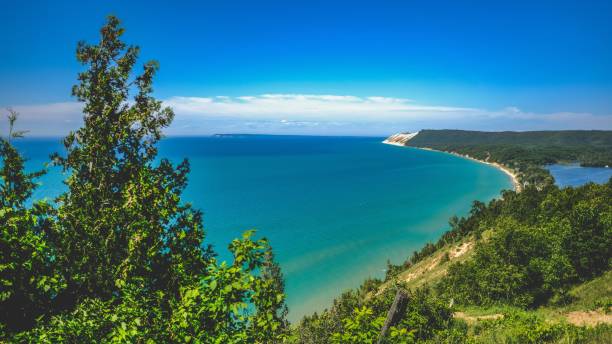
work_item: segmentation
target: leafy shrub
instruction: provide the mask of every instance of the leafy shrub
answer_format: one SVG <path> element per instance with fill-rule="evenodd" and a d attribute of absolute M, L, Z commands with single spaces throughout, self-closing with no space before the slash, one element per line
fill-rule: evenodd
<path fill-rule="evenodd" d="M 396 289 L 390 288 L 382 293 L 373 295 L 360 292 L 348 292 L 343 294 L 341 298 L 335 300 L 332 308 L 321 313 L 305 317 L 297 328 L 295 342 L 304 343 L 327 343 L 331 342 L 342 343 L 375 343 L 394 298 Z M 452 311 L 447 302 L 437 297 L 429 289 L 420 289 L 408 293 L 408 302 L 405 315 L 395 327 L 391 328 L 386 339 L 390 343 L 411 343 L 426 340 L 445 335 L 451 336 L 450 332 L 445 332 L 452 323 Z"/>

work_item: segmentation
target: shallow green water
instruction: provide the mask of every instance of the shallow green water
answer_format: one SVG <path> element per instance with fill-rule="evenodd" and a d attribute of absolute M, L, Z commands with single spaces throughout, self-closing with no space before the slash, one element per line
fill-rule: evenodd
<path fill-rule="evenodd" d="M 291 319 L 325 307 L 344 290 L 358 286 L 367 276 L 383 277 L 386 259 L 398 264 L 426 242 L 436 240 L 446 228 L 449 216 L 466 214 L 473 200 L 486 201 L 498 196 L 501 189 L 511 188 L 511 182 L 505 174 L 492 167 L 448 154 L 380 144 L 381 138 L 301 137 L 266 136 L 235 136 L 229 137 L 172 138 L 162 141 L 160 154 L 177 161 L 184 157 L 190 158 L 192 170 L 185 198 L 204 211 L 208 242 L 213 243 L 227 258 L 226 245 L 244 230 L 256 228 L 259 235 L 269 238 L 286 277 L 286 290 Z M 19 147 L 30 157 L 29 168 L 41 164 L 52 151 L 60 149 L 58 140 L 30 140 L 20 142 Z M 62 190 L 60 173 L 54 169 L 43 181 L 35 197 L 56 195 Z"/>

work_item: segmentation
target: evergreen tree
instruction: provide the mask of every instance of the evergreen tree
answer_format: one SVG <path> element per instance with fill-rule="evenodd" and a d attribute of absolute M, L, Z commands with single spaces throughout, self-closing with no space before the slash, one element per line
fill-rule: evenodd
<path fill-rule="evenodd" d="M 67 279 L 67 287 L 58 299 L 58 307 L 70 308 L 87 297 L 110 298 L 124 283 L 136 281 L 147 291 L 166 290 L 176 294 L 181 283 L 192 282 L 205 272 L 206 261 L 210 259 L 209 251 L 202 249 L 204 236 L 201 213 L 180 201 L 180 196 L 186 185 L 189 165 L 186 160 L 175 167 L 165 158 L 156 163 L 157 151 L 156 146 L 162 135 L 162 130 L 171 123 L 174 113 L 151 95 L 153 77 L 158 67 L 157 62 L 146 62 L 142 73 L 132 78 L 132 73 L 140 50 L 119 40 L 124 31 L 115 17 L 109 17 L 108 23 L 101 29 L 101 41 L 96 46 L 80 42 L 77 49 L 77 59 L 89 68 L 79 74 L 79 84 L 75 85 L 72 92 L 84 105 L 84 126 L 66 137 L 64 142 L 67 153 L 65 157 L 56 156 L 56 162 L 71 174 L 66 181 L 69 190 L 59 197 L 58 219 L 59 225 L 55 234 L 59 262 Z M 131 90 L 136 93 L 130 100 Z"/>

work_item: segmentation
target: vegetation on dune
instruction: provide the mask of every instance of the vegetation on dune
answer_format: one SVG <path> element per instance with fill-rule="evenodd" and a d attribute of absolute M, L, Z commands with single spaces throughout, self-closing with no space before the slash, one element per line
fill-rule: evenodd
<path fill-rule="evenodd" d="M 612 245 L 612 179 L 604 185 L 588 184 L 582 187 L 560 189 L 552 184 L 542 190 L 532 186 L 519 193 L 506 191 L 501 199 L 492 200 L 489 204 L 475 202 L 467 218 L 451 218 L 451 229 L 435 244 L 428 244 L 403 264 L 395 266 L 391 264 L 385 281 L 369 280 L 357 291 L 343 294 L 329 310 L 305 318 L 297 328 L 298 342 L 325 343 L 341 333 L 351 332 L 349 326 L 362 314 L 358 310 L 369 309 L 372 324 L 385 315 L 396 289 L 402 289 L 410 293 L 413 302 L 435 309 L 434 313 L 420 307 L 418 312 L 421 325 L 431 330 L 420 333 L 418 324 L 402 321 L 395 330 L 414 334 L 409 340 L 424 342 L 531 343 L 555 342 L 586 343 L 597 343 L 612 336 L 612 327 L 602 324 L 587 328 L 575 326 L 558 313 L 566 314 L 571 310 L 593 310 L 599 314 L 608 312 L 612 289 L 596 287 L 609 280 Z M 450 316 L 454 311 L 475 307 L 479 309 L 493 307 L 501 309 L 498 313 L 480 317 Z M 448 247 L 468 247 L 472 242 L 474 247 L 468 259 L 450 258 Z M 430 284 L 422 283 L 416 286 L 411 280 L 401 278 L 419 278 L 412 275 L 429 276 L 421 264 L 431 265 Z M 409 307 L 405 320 L 414 315 Z M 548 311 L 539 311 L 539 307 L 547 307 Z M 353 342 L 369 343 L 371 339 Z M 449 316 L 437 317 L 441 313 Z"/>
<path fill-rule="evenodd" d="M 612 338 L 612 329 L 609 325 L 601 324 L 591 327 L 581 327 L 572 325 L 562 321 L 558 322 L 549 321 L 547 318 L 536 313 L 522 310 L 509 309 L 503 312 L 503 317 L 494 319 L 481 321 L 475 324 L 469 329 L 466 341 L 476 343 L 514 343 L 518 344 L 527 343 L 609 343 Z"/>
<path fill-rule="evenodd" d="M 601 276 L 572 288 L 569 292 L 571 303 L 563 308 L 570 311 L 579 310 L 594 310 L 601 309 L 607 314 L 612 314 L 612 270 L 609 270 Z"/>
<path fill-rule="evenodd" d="M 582 187 L 560 189 L 552 187 L 543 192 L 530 188 L 521 193 L 508 194 L 505 199 L 491 202 L 490 218 L 483 221 L 493 234 L 486 240 L 481 240 L 476 247 L 473 258 L 466 262 L 451 266 L 448 275 L 439 286 L 441 293 L 461 303 L 485 305 L 508 304 L 526 308 L 542 305 L 550 301 L 561 304 L 568 301 L 570 286 L 600 275 L 608 270 L 612 253 L 612 181 L 602 185 L 589 184 Z"/>

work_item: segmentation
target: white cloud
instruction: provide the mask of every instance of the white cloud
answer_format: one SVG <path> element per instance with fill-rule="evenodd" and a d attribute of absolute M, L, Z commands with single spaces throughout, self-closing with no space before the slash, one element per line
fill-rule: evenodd
<path fill-rule="evenodd" d="M 511 106 L 496 111 L 478 108 L 420 104 L 410 99 L 379 96 L 362 97 L 346 95 L 284 94 L 263 94 L 261 95 L 198 97 L 172 97 L 164 101 L 164 105 L 173 107 L 176 114 L 174 123 L 166 132 L 171 135 L 192 135 L 233 132 L 341 135 L 385 135 L 397 131 L 445 128 L 484 130 L 543 130 L 566 129 L 612 129 L 612 115 L 595 115 L 588 113 L 561 112 L 557 113 L 533 113 Z M 31 130 L 31 135 L 64 135 L 70 130 L 76 128 L 82 124 L 81 104 L 72 102 L 13 107 L 21 113 L 20 128 Z"/>
<path fill-rule="evenodd" d="M 71 130 L 78 128 L 82 123 L 82 104 L 75 102 L 61 102 L 55 103 L 29 105 L 21 105 L 11 107 L 20 114 L 19 118 L 16 125 L 19 130 L 27 130 L 29 136 L 54 136 L 65 135 Z M 4 116 L 6 112 L 1 110 L 5 108 L 0 106 L 0 133 L 5 134 L 7 123 Z"/>
<path fill-rule="evenodd" d="M 384 97 L 361 97 L 342 95 L 279 94 L 265 94 L 257 96 L 224 97 L 222 101 L 217 101 L 218 97 L 212 98 L 186 97 L 173 97 L 167 100 L 165 104 L 172 107 L 179 114 L 213 117 L 253 118 L 255 116 L 261 119 L 282 119 L 288 116 L 295 120 L 330 120 L 369 121 L 400 120 L 431 115 L 442 116 L 457 116 L 478 111 L 477 109 L 457 107 L 418 105 L 407 99 Z"/>

